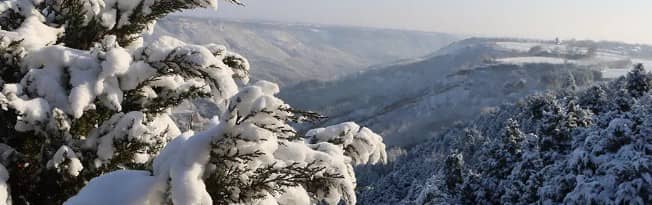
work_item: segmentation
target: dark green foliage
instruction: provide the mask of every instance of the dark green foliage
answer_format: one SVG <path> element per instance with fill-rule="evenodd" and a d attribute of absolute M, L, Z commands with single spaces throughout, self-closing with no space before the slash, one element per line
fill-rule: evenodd
<path fill-rule="evenodd" d="M 32 164 L 26 167 L 27 163 L 18 164 L 14 167 L 8 167 L 8 171 L 12 174 L 8 182 L 11 188 L 12 204 L 33 204 L 56 205 L 61 204 L 71 196 L 75 195 L 85 184 L 87 178 L 70 176 L 64 173 L 63 174 L 51 169 L 47 169 L 37 164 Z"/>
<path fill-rule="evenodd" d="M 214 204 L 253 203 L 254 200 L 264 198 L 266 193 L 272 193 L 279 194 L 284 193 L 284 188 L 289 187 L 304 186 L 309 193 L 314 193 L 324 187 L 330 187 L 335 186 L 334 179 L 343 178 L 339 174 L 324 172 L 325 167 L 317 165 L 313 162 L 306 165 L 295 163 L 281 167 L 275 164 L 253 170 L 253 178 L 243 181 L 238 178 L 251 170 L 234 167 L 218 167 L 218 171 L 214 175 L 207 177 L 207 190 L 211 195 L 214 200 Z M 240 200 L 232 200 L 230 196 L 233 196 L 234 190 L 230 190 L 229 187 L 240 187 L 238 198 Z"/>
<path fill-rule="evenodd" d="M 328 117 L 319 114 L 319 113 L 309 111 L 305 111 L 291 108 L 280 108 L 281 111 L 287 112 L 293 114 L 291 115 L 289 120 L 296 123 L 301 122 L 315 122 L 326 119 Z"/>
<path fill-rule="evenodd" d="M 50 1 L 51 5 L 49 5 L 50 11 L 59 15 L 55 19 L 55 24 L 64 25 L 66 31 L 64 35 L 60 37 L 59 42 L 64 44 L 68 47 L 87 50 L 92 47 L 94 43 L 98 42 L 108 35 L 116 35 L 119 44 L 124 46 L 129 45 L 139 38 L 152 22 L 174 12 L 180 11 L 186 9 L 198 8 L 202 3 L 191 0 L 163 0 L 157 1 L 146 10 L 144 7 L 145 0 L 140 0 L 140 3 L 128 17 L 129 24 L 121 25 L 115 25 L 109 28 L 103 25 L 97 17 L 89 19 L 85 18 L 86 13 L 81 0 L 63 0 L 58 4 L 54 1 Z M 117 13 L 115 22 L 119 22 L 123 21 L 122 13 L 126 11 L 120 10 L 118 5 L 106 5 L 110 8 L 116 9 Z M 233 3 L 239 3 L 232 0 L 228 0 Z M 151 9 L 150 13 L 145 11 Z"/>
<path fill-rule="evenodd" d="M 607 133 L 605 147 L 607 151 L 612 152 L 616 152 L 624 145 L 631 143 L 631 138 L 627 135 L 628 133 L 618 128 L 615 131 L 614 129 L 612 133 Z"/>
<path fill-rule="evenodd" d="M 99 20 L 93 17 L 92 19 L 86 19 L 86 12 L 83 5 L 85 1 L 81 0 L 62 0 L 60 4 L 56 4 L 56 1 L 50 1 L 51 5 L 50 4 L 51 11 L 59 15 L 58 16 L 53 23 L 64 25 L 65 33 L 59 38 L 58 43 L 62 43 L 68 47 L 85 50 L 90 49 L 94 43 L 98 42 L 106 35 L 106 29 Z"/>
<path fill-rule="evenodd" d="M 81 118 L 76 120 L 72 121 L 72 124 L 70 132 L 74 137 L 78 137 L 82 136 L 87 137 L 93 129 L 97 128 L 97 126 L 102 124 L 103 122 L 107 120 L 113 116 L 116 112 L 103 106 L 99 106 L 95 109 L 89 110 L 84 113 Z M 100 102 L 95 104 L 100 105 Z"/>
<path fill-rule="evenodd" d="M 589 127 L 592 123 L 592 112 L 586 109 L 579 106 L 574 100 L 570 100 L 567 104 L 566 113 L 565 119 L 563 121 L 564 127 L 569 133 L 573 129 L 580 127 Z"/>
<path fill-rule="evenodd" d="M 155 89 L 159 95 L 153 99 L 144 99 L 145 97 L 140 89 L 135 89 L 130 91 L 125 94 L 125 99 L 128 99 L 123 102 L 123 107 L 125 112 L 136 111 L 141 111 L 146 114 L 155 115 L 164 112 L 169 108 L 174 107 L 189 99 L 193 99 L 209 97 L 212 96 L 208 93 L 204 92 L 201 87 L 191 87 L 187 92 L 176 93 L 179 91 L 173 90 Z"/>
<path fill-rule="evenodd" d="M 27 134 L 16 131 L 14 126 L 17 122 L 18 114 L 16 110 L 10 109 L 5 110 L 0 108 L 0 122 L 0 140 L 5 144 L 12 145 L 18 143 L 16 141 L 22 140 L 22 138 Z"/>
<path fill-rule="evenodd" d="M 444 172 L 446 187 L 448 192 L 453 193 L 457 190 L 458 185 L 462 184 L 463 182 L 462 170 L 464 165 L 462 155 L 458 153 L 453 153 L 447 157 L 445 163 Z"/>
<path fill-rule="evenodd" d="M 157 137 L 158 141 L 153 143 L 147 143 L 132 139 L 126 139 L 114 142 L 115 149 L 120 151 L 111 158 L 109 163 L 99 168 L 99 171 L 93 171 L 97 173 L 97 176 L 111 171 L 123 169 L 146 170 L 150 169 L 151 162 L 145 164 L 137 163 L 132 161 L 136 154 L 156 154 L 163 149 L 163 145 L 165 144 L 164 140 L 168 131 L 164 131 L 161 136 Z"/>
<path fill-rule="evenodd" d="M 20 27 L 20 26 L 25 19 L 25 17 L 21 15 L 17 12 L 13 10 L 8 10 L 0 15 L 0 27 L 3 30 L 11 31 L 16 29 Z"/>
<path fill-rule="evenodd" d="M 213 170 L 205 181 L 207 189 L 213 200 L 214 204 L 232 204 L 237 203 L 250 204 L 255 200 L 264 198 L 268 194 L 283 194 L 286 187 L 303 187 L 309 194 L 319 194 L 320 190 L 339 189 L 337 182 L 345 176 L 331 170 L 327 170 L 320 160 L 304 163 L 297 162 L 283 165 L 275 163 L 260 168 L 254 169 L 243 166 L 264 156 L 264 152 L 256 151 L 245 153 L 233 148 L 245 143 L 260 143 L 240 134 L 235 135 L 227 133 L 211 143 L 211 150 L 209 164 Z M 260 128 L 276 133 L 281 140 L 278 146 L 286 146 L 283 141 L 302 141 L 303 139 L 298 133 L 289 127 L 273 123 L 265 124 L 257 123 L 255 119 L 266 115 L 273 118 L 296 122 L 322 118 L 322 116 L 312 112 L 300 111 L 284 107 L 278 108 L 277 112 L 263 110 L 246 115 L 241 115 L 237 110 L 236 106 L 241 100 L 237 97 L 234 102 L 227 110 L 233 114 L 231 117 L 236 125 L 251 123 Z M 287 119 L 281 115 L 294 114 Z M 253 176 L 247 179 L 242 179 L 241 176 Z M 232 187 L 239 187 L 234 191 Z M 317 196 L 310 196 L 317 199 Z"/>
<path fill-rule="evenodd" d="M 149 24 L 153 21 L 161 18 L 171 13 L 183 10 L 196 8 L 202 5 L 194 0 L 164 0 L 156 1 L 151 7 L 151 13 L 143 13 L 143 4 L 145 1 L 141 0 L 140 4 L 134 9 L 141 12 L 135 12 L 129 16 L 129 20 L 130 24 L 119 26 L 105 32 L 108 34 L 118 36 L 118 41 L 120 45 L 127 45 L 138 39 L 143 32 L 143 31 L 147 29 Z M 242 5 L 238 0 L 228 0 L 227 1 L 235 4 Z M 116 22 L 121 21 L 118 18 Z M 116 15 L 119 17 L 122 15 Z"/>
<path fill-rule="evenodd" d="M 632 107 L 631 106 L 634 102 L 634 100 L 626 89 L 621 89 L 615 93 L 613 102 L 612 100 L 611 102 L 612 106 L 615 110 L 622 112 L 626 112 L 630 111 Z"/>
<path fill-rule="evenodd" d="M 60 145 L 64 144 L 61 138 L 57 136 L 52 137 L 30 132 L 25 133 L 16 131 L 17 137 L 12 138 L 7 144 L 15 149 L 8 161 L 2 163 L 4 164 L 11 176 L 8 181 L 12 198 L 14 204 L 61 204 L 67 199 L 78 192 L 89 178 L 84 178 L 72 176 L 47 167 L 47 161 L 58 149 Z M 70 162 L 63 162 L 63 166 Z"/>
<path fill-rule="evenodd" d="M 96 150 L 87 150 L 83 148 L 83 140 L 90 136 L 97 128 L 103 125 L 114 115 L 138 110 L 149 116 L 154 116 L 189 99 L 211 96 L 198 87 L 193 87 L 189 91 L 183 92 L 172 90 L 156 90 L 158 95 L 157 99 L 147 99 L 151 103 L 139 104 L 141 96 L 138 89 L 125 92 L 121 112 L 102 106 L 102 102 L 95 102 L 96 107 L 85 111 L 81 118 L 75 120 L 67 115 L 65 120 L 70 120 L 70 128 L 59 130 L 44 130 L 25 132 L 18 132 L 15 126 L 21 114 L 11 109 L 0 109 L 0 142 L 10 148 L 0 149 L 3 153 L 0 161 L 8 170 L 10 177 L 8 183 L 13 204 L 61 204 L 76 193 L 92 179 L 104 173 L 121 169 L 135 169 L 146 170 L 151 169 L 151 162 L 143 164 L 133 162 L 134 155 L 139 153 L 152 154 L 158 153 L 167 137 L 158 135 L 159 142 L 149 143 L 131 139 L 114 140 L 116 153 L 108 163 L 99 167 L 95 167 L 97 156 Z M 137 39 L 150 23 L 173 12 L 201 6 L 198 0 L 167 0 L 157 1 L 151 8 L 151 12 L 146 13 L 142 1 L 129 17 L 129 24 L 106 28 L 97 17 L 87 18 L 83 0 L 70 0 L 52 1 L 48 0 L 36 6 L 47 18 L 45 23 L 52 27 L 62 27 L 65 31 L 57 40 L 66 47 L 83 50 L 90 50 L 108 35 L 115 35 L 120 46 L 127 46 Z M 21 71 L 25 52 L 18 41 L 12 41 L 5 45 L 0 45 L 0 77 L 2 83 L 19 83 L 26 74 Z M 76 152 L 84 168 L 78 176 L 71 176 L 68 172 L 59 172 L 69 166 L 70 160 L 66 159 L 59 170 L 47 167 L 48 160 L 64 145 L 69 147 Z M 5 31 L 11 31 L 20 27 L 25 19 L 19 12 L 9 9 L 0 13 L 0 27 Z M 213 78 L 202 73 L 190 73 L 188 65 L 180 65 L 171 70 L 166 68 L 161 71 L 159 76 L 170 75 L 181 75 L 185 77 L 194 77 L 208 80 Z M 0 35 L 0 42 L 6 42 L 5 37 Z M 65 81 L 69 81 L 70 75 L 64 75 Z M 118 9 L 118 17 L 121 17 L 120 12 L 125 12 Z M 117 7 L 117 5 L 107 5 L 107 7 Z M 0 102 L 4 107 L 6 102 Z"/>
<path fill-rule="evenodd" d="M 318 161 L 314 161 L 307 164 L 293 163 L 285 166 L 281 165 L 273 164 L 253 170 L 240 165 L 249 163 L 264 154 L 258 151 L 251 153 L 241 153 L 238 151 L 230 154 L 228 149 L 236 144 L 246 141 L 238 136 L 231 136 L 225 135 L 224 138 L 213 143 L 213 149 L 209 163 L 215 167 L 215 171 L 206 179 L 207 190 L 213 199 L 215 204 L 253 203 L 254 200 L 264 198 L 267 193 L 281 194 L 286 187 L 291 187 L 302 186 L 310 193 L 315 193 L 325 187 L 332 187 L 336 185 L 335 180 L 344 177 L 340 174 L 327 172 L 325 167 L 318 165 Z M 253 176 L 253 178 L 244 180 L 239 176 Z M 238 187 L 240 190 L 232 190 L 231 187 Z M 238 199 L 233 199 L 234 195 Z"/>
<path fill-rule="evenodd" d="M 602 109 L 604 108 L 608 101 L 607 97 L 607 93 L 606 93 L 601 85 L 596 85 L 587 89 L 584 93 L 580 95 L 579 100 L 579 105 L 583 107 L 585 107 L 589 109 L 594 113 L 599 113 L 603 111 Z"/>
<path fill-rule="evenodd" d="M 213 94 L 206 92 L 204 87 L 191 87 L 186 91 L 182 91 L 165 89 L 160 87 L 152 86 L 152 83 L 158 80 L 162 77 L 169 76 L 178 75 L 188 79 L 202 79 L 210 82 L 211 89 L 217 90 L 221 92 L 219 82 L 212 78 L 205 69 L 224 69 L 216 67 L 203 68 L 201 65 L 196 65 L 192 60 L 188 59 L 193 55 L 199 54 L 195 51 L 179 49 L 175 49 L 161 61 L 149 62 L 149 65 L 156 69 L 157 73 L 153 76 L 139 84 L 135 89 L 126 91 L 122 107 L 124 112 L 135 111 L 141 111 L 148 114 L 159 114 L 167 109 L 178 105 L 187 99 L 205 98 L 209 97 Z M 147 99 L 143 90 L 146 87 L 153 88 L 157 95 L 154 99 Z"/>
<path fill-rule="evenodd" d="M 518 154 L 521 150 L 521 144 L 525 138 L 523 133 L 520 130 L 518 122 L 514 120 L 510 119 L 506 122 L 505 132 L 504 135 L 502 139 L 502 148 L 509 153 L 514 154 Z"/>
<path fill-rule="evenodd" d="M 247 60 L 237 55 L 226 55 L 222 62 L 231 68 L 222 68 L 222 64 L 207 66 L 196 62 L 197 57 L 205 54 L 191 46 L 173 49 L 164 60 L 151 60 L 146 54 L 147 47 L 142 47 L 143 53 L 132 56 L 134 60 L 146 63 L 157 72 L 130 90 L 122 90 L 123 96 L 112 96 L 121 100 L 121 105 L 110 106 L 108 102 L 99 100 L 86 107 L 82 115 L 73 117 L 57 108 L 50 112 L 54 116 L 47 116 L 46 125 L 35 125 L 35 132 L 19 133 L 13 127 L 21 115 L 11 110 L 0 110 L 0 119 L 6 120 L 7 125 L 2 127 L 0 139 L 11 149 L 11 157 L 1 160 L 11 176 L 8 182 L 13 202 L 17 204 L 61 204 L 74 195 L 92 179 L 106 173 L 122 169 L 153 170 L 151 158 L 139 158 L 144 155 L 155 156 L 173 136 L 166 136 L 171 132 L 178 134 L 174 128 L 152 130 L 159 127 L 154 120 L 161 119 L 168 123 L 167 111 L 183 102 L 197 98 L 226 98 L 233 93 L 224 92 L 219 78 L 213 71 L 223 69 L 229 69 L 235 71 L 234 78 L 247 78 Z M 315 198 L 321 198 L 333 190 L 340 191 L 347 187 L 341 187 L 344 179 L 349 184 L 349 175 L 339 173 L 350 170 L 329 169 L 329 163 L 318 160 L 307 162 L 293 162 L 285 164 L 273 164 L 254 169 L 243 165 L 265 158 L 260 150 L 247 153 L 238 151 L 238 145 L 245 143 L 263 143 L 251 140 L 251 136 L 230 135 L 228 128 L 225 135 L 212 142 L 209 163 L 204 177 L 208 192 L 216 204 L 251 203 L 270 194 L 280 194 L 289 187 L 302 187 Z M 64 33 L 59 36 L 56 43 L 72 49 L 66 51 L 84 53 L 102 64 L 110 49 L 131 46 L 149 26 L 154 21 L 170 13 L 206 5 L 208 1 L 196 0 L 166 0 L 148 1 L 154 5 L 146 5 L 144 0 L 137 1 L 138 6 L 126 17 L 118 5 L 105 5 L 107 9 L 115 9 L 118 25 L 107 25 L 97 16 L 89 14 L 84 0 L 48 1 L 38 5 L 38 11 L 47 15 L 45 25 L 63 28 Z M 236 129 L 247 129 L 251 126 L 273 132 L 280 141 L 279 146 L 289 142 L 303 142 L 301 136 L 287 123 L 323 119 L 319 114 L 295 110 L 283 105 L 277 108 L 266 108 L 242 116 L 234 106 L 241 102 L 239 98 L 228 103 L 226 124 L 245 125 Z M 7 82 L 23 82 L 30 83 L 20 71 L 22 62 L 20 50 L 9 50 L 17 46 L 19 41 L 0 51 L 13 54 L 1 56 L 10 60 L 2 61 L 0 73 Z M 156 81 L 166 77 L 175 77 L 206 82 L 210 88 L 194 86 L 184 90 L 158 86 Z M 62 67 L 62 76 L 58 79 L 69 95 L 73 87 L 70 81 L 74 80 L 69 67 Z M 62 163 L 48 163 L 59 150 L 72 150 L 74 156 L 65 156 Z M 66 172 L 78 160 L 83 166 L 79 174 Z M 25 92 L 29 100 L 42 95 L 30 90 Z M 12 17 L 11 21 L 2 22 L 10 26 L 21 19 Z M 350 195 L 344 195 L 344 202 L 354 201 Z M 345 147 L 347 152 L 354 152 L 353 146 Z M 118 45 L 109 45 L 114 36 Z M 108 144 L 110 151 L 102 150 Z M 13 13 L 2 13 L 9 17 Z M 269 120 L 259 120 L 261 116 Z M 143 163 L 135 159 L 145 159 Z M 236 0 L 228 1 L 239 4 Z"/>
<path fill-rule="evenodd" d="M 629 72 L 627 76 L 627 82 L 626 87 L 630 94 L 634 97 L 640 97 L 645 93 L 652 89 L 652 78 L 647 72 L 642 64 L 637 64 L 632 71 Z"/>
<path fill-rule="evenodd" d="M 20 63 L 23 57 L 23 51 L 19 46 L 22 41 L 14 41 L 5 46 L 0 44 L 0 79 L 5 83 L 15 83 L 20 81 L 21 75 Z M 0 36 L 0 42 L 3 42 L 5 37 Z"/>

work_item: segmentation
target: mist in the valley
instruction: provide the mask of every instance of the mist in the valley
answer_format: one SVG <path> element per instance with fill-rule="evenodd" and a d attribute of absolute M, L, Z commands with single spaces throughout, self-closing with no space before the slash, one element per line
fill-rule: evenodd
<path fill-rule="evenodd" d="M 217 12 L 209 10 L 186 12 L 196 15 L 206 15 L 227 18 L 326 24 L 363 26 L 386 28 L 394 28 L 451 33 L 478 36 L 539 38 L 552 38 L 556 37 L 581 39 L 621 41 L 633 43 L 652 43 L 652 27 L 646 26 L 652 18 L 650 11 L 652 2 L 644 0 L 626 0 L 622 1 L 600 0 L 558 0 L 538 1 L 506 0 L 407 0 L 403 1 L 381 0 L 361 0 L 357 1 L 337 0 L 320 1 L 316 0 L 249 0 L 244 7 L 223 3 Z"/>
<path fill-rule="evenodd" d="M 379 131 L 390 146 L 413 146 L 457 123 L 472 119 L 480 113 L 505 103 L 512 103 L 530 94 L 552 90 L 562 90 L 569 86 L 587 87 L 594 83 L 624 75 L 628 69 L 638 63 L 651 64 L 652 51 L 649 46 L 616 42 L 648 42 L 652 37 L 652 27 L 643 26 L 647 15 L 644 8 L 652 8 L 652 3 L 645 1 L 630 1 L 623 3 L 608 1 L 523 1 L 509 0 L 487 1 L 470 0 L 456 1 L 424 1 L 420 0 L 398 1 L 303 1 L 283 0 L 271 2 L 247 1 L 245 6 L 222 4 L 218 10 L 204 10 L 185 12 L 181 15 L 162 20 L 158 25 L 156 35 L 172 35 L 188 41 L 199 43 L 220 42 L 250 58 L 253 68 L 252 77 L 257 80 L 268 80 L 284 86 L 280 96 L 298 108 L 315 111 L 330 117 L 315 126 L 335 124 L 346 121 L 355 121 Z M 214 35 L 210 30 L 219 30 L 222 35 Z"/>

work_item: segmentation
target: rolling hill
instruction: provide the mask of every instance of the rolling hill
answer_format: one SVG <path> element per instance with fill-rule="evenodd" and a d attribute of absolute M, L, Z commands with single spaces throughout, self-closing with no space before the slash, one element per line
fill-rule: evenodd
<path fill-rule="evenodd" d="M 459 37 L 447 34 L 384 29 L 278 23 L 270 22 L 238 21 L 204 17 L 173 16 L 162 19 L 158 22 L 150 39 L 163 35 L 173 36 L 187 42 L 198 44 L 216 43 L 225 45 L 232 51 L 242 54 L 249 60 L 252 66 L 252 78 L 271 81 L 284 85 L 291 85 L 308 80 L 332 80 L 339 77 L 374 68 L 373 66 L 390 63 L 406 59 L 412 59 L 427 55 L 459 39 Z"/>

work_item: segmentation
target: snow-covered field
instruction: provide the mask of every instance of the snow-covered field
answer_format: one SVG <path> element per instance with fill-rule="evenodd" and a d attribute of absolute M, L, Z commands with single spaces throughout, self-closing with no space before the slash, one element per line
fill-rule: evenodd
<path fill-rule="evenodd" d="M 529 57 L 519 57 L 507 58 L 497 59 L 498 62 L 503 63 L 520 64 L 537 63 L 558 64 L 562 64 L 571 63 L 575 62 L 573 61 L 561 58 L 549 57 L 540 57 L 533 56 Z"/>
<path fill-rule="evenodd" d="M 621 68 L 619 69 L 616 68 L 612 69 L 607 69 L 600 71 L 602 72 L 602 76 L 603 78 L 612 79 L 624 76 L 629 72 L 629 69 Z"/>
<path fill-rule="evenodd" d="M 652 59 L 640 59 L 634 58 L 636 59 L 632 59 L 632 63 L 635 64 L 639 64 L 639 63 L 644 65 L 645 68 L 652 68 Z"/>
<path fill-rule="evenodd" d="M 521 65 L 528 64 L 572 64 L 590 67 L 603 73 L 603 78 L 610 79 L 619 77 L 625 75 L 635 64 L 642 64 L 647 68 L 652 68 L 652 59 L 636 57 L 627 54 L 641 51 L 641 46 L 636 46 L 632 47 L 622 46 L 603 48 L 596 48 L 591 54 L 588 47 L 576 46 L 562 43 L 558 44 L 533 41 L 502 41 L 500 42 L 494 42 L 496 49 L 505 51 L 519 53 L 514 57 L 506 57 L 494 59 L 497 63 Z"/>
<path fill-rule="evenodd" d="M 513 51 L 522 52 L 527 52 L 533 47 L 534 47 L 541 44 L 538 43 L 524 42 L 496 42 L 495 44 L 500 48 Z"/>
<path fill-rule="evenodd" d="M 548 43 L 530 42 L 497 42 L 494 44 L 498 47 L 497 48 L 506 50 L 510 51 L 521 52 L 529 52 L 532 48 L 537 47 L 542 50 L 553 52 L 565 52 L 569 48 L 565 45 L 561 45 Z"/>

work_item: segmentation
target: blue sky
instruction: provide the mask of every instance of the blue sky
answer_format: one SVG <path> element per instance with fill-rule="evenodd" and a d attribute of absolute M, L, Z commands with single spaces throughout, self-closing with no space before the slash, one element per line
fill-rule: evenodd
<path fill-rule="evenodd" d="M 218 11 L 206 11 L 192 12 L 226 18 L 245 19 L 344 25 L 350 25 L 434 31 L 483 36 L 550 38 L 554 37 L 635 42 L 652 44 L 652 0 L 244 0 L 246 7 L 230 6 L 222 0 Z"/>

